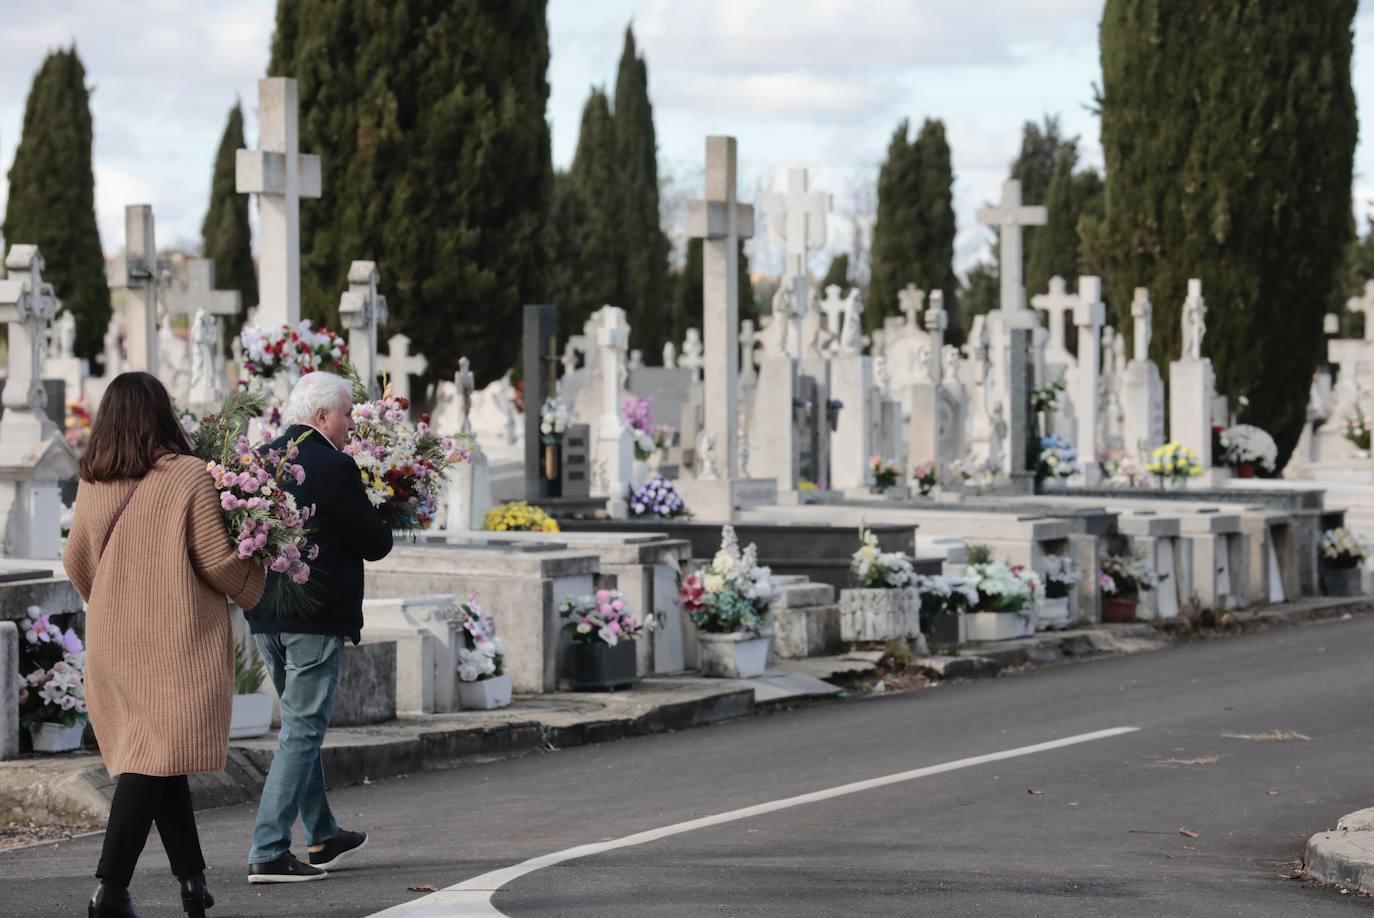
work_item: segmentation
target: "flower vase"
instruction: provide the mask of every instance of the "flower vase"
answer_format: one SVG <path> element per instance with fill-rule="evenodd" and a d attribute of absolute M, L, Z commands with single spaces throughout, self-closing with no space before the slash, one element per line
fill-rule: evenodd
<path fill-rule="evenodd" d="M 1255 465 L 1252 463 L 1239 463 L 1231 467 L 1236 478 L 1241 479 L 1251 479 L 1255 477 Z"/>
<path fill-rule="evenodd" d="M 1129 623 L 1135 621 L 1138 603 L 1138 599 L 1134 597 L 1109 596 L 1106 600 L 1103 618 L 1103 623 Z"/>
<path fill-rule="evenodd" d="M 744 632 L 723 634 L 719 633 L 699 632 L 699 665 L 704 676 L 738 679 L 755 678 L 764 674 L 771 644 L 771 630 L 766 629 L 758 633 Z"/>
<path fill-rule="evenodd" d="M 491 710 L 508 706 L 511 702 L 512 694 L 512 681 L 509 673 L 472 682 L 460 682 L 458 687 L 460 706 L 462 710 Z"/>
<path fill-rule="evenodd" d="M 562 457 L 561 443 L 544 443 L 541 466 L 542 496 L 554 498 L 561 497 L 561 463 Z"/>
<path fill-rule="evenodd" d="M 1033 636 L 1037 625 L 1036 609 L 1032 608 L 1018 612 L 973 612 L 965 614 L 966 639 L 970 642 L 992 642 Z"/>
<path fill-rule="evenodd" d="M 229 735 L 230 739 L 243 739 L 263 736 L 270 731 L 274 705 L 273 696 L 265 691 L 247 694 L 235 694 L 232 699 L 230 730 Z"/>
<path fill-rule="evenodd" d="M 638 682 L 636 640 L 625 639 L 612 646 L 600 640 L 571 642 L 568 646 L 565 659 L 565 673 L 570 687 L 575 691 L 602 691 L 628 687 Z"/>
<path fill-rule="evenodd" d="M 45 722 L 29 729 L 34 752 L 59 753 L 74 751 L 80 749 L 86 722 L 82 721 L 72 726 L 66 726 L 60 723 Z"/>
<path fill-rule="evenodd" d="M 1061 597 L 1047 597 L 1040 612 L 1038 626 L 1040 630 L 1060 629 L 1067 628 L 1070 622 L 1069 596 Z"/>
<path fill-rule="evenodd" d="M 1358 565 L 1340 567 L 1323 563 L 1320 568 L 1320 577 L 1323 594 L 1332 597 L 1356 597 L 1363 595 L 1362 568 Z"/>
<path fill-rule="evenodd" d="M 952 650 L 966 641 L 964 616 L 955 612 L 939 612 L 925 617 L 929 642 L 931 649 Z"/>

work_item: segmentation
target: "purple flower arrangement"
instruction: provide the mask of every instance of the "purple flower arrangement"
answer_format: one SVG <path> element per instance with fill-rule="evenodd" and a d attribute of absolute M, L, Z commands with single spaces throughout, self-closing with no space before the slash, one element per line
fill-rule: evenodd
<path fill-rule="evenodd" d="M 637 517 L 652 516 L 663 519 L 682 518 L 690 515 L 681 496 L 677 492 L 672 482 L 660 476 L 655 476 L 639 488 L 632 490 L 628 500 L 631 515 Z"/>

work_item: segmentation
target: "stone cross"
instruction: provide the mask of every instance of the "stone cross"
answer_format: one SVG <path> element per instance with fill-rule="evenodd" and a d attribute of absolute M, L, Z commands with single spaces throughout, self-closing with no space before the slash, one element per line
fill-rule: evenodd
<path fill-rule="evenodd" d="M 280 324 L 295 325 L 300 322 L 300 250 L 299 203 L 301 199 L 321 197 L 321 162 L 318 156 L 299 153 L 298 112 L 298 82 L 292 78 L 270 77 L 259 81 L 260 150 L 238 150 L 236 154 L 236 191 L 258 195 L 260 218 L 259 302 L 256 323 L 269 328 Z"/>
<path fill-rule="evenodd" d="M 1067 292 L 1065 279 L 1059 276 L 1055 276 L 1050 279 L 1048 292 L 1034 295 L 1031 301 L 1034 308 L 1047 313 L 1050 339 L 1046 349 L 1046 361 L 1063 366 L 1071 366 L 1074 362 L 1073 355 L 1067 350 L 1066 343 L 1065 314 L 1073 314 L 1079 304 L 1081 294 L 1071 294 Z"/>
<path fill-rule="evenodd" d="M 474 376 L 470 370 L 470 363 L 468 358 L 464 356 L 459 358 L 459 368 L 454 380 L 458 395 L 460 419 L 459 430 L 459 435 L 470 436 L 472 432 L 472 427 L 470 419 L 472 396 L 475 386 Z"/>
<path fill-rule="evenodd" d="M 388 316 L 386 298 L 378 292 L 379 273 L 373 261 L 353 261 L 348 272 L 349 289 L 341 295 L 339 311 L 341 325 L 348 330 L 349 358 L 374 398 L 377 392 L 379 328 L 386 324 Z"/>
<path fill-rule="evenodd" d="M 427 360 L 422 354 L 410 354 L 411 341 L 405 334 L 397 333 L 388 339 L 388 354 L 378 357 L 377 361 L 380 372 L 386 376 L 394 394 L 409 399 L 411 390 L 410 380 L 412 376 L 421 376 L 428 368 Z M 463 358 L 460 362 L 460 376 L 463 371 L 462 367 L 467 358 Z"/>
<path fill-rule="evenodd" d="M 756 380 L 757 373 L 756 357 L 755 350 L 758 344 L 753 321 L 746 319 L 741 322 L 739 335 L 740 355 L 740 383 L 746 389 L 752 388 Z"/>
<path fill-rule="evenodd" d="M 13 245 L 4 261 L 10 278 L 0 281 L 0 322 L 8 327 L 8 376 L 3 395 L 4 414 L 0 419 L 0 442 L 10 445 L 36 443 L 57 432 L 55 427 L 44 412 L 46 398 L 42 383 L 47 327 L 56 315 L 61 305 L 54 293 L 52 284 L 42 280 L 44 261 L 36 245 Z"/>
<path fill-rule="evenodd" d="M 126 250 L 124 255 L 107 264 L 107 279 L 111 289 L 124 291 L 125 368 L 133 370 L 142 370 L 154 375 L 159 373 L 157 292 L 158 280 L 154 217 L 151 205 L 138 204 L 125 206 L 125 228 Z"/>
<path fill-rule="evenodd" d="M 925 327 L 930 336 L 929 381 L 934 384 L 941 384 L 943 376 L 943 360 L 944 338 L 949 323 L 948 313 L 943 307 L 943 291 L 937 289 L 931 292 L 929 306 L 924 315 Z"/>
<path fill-rule="evenodd" d="M 832 341 L 837 342 L 840 334 L 847 301 L 841 294 L 842 289 L 839 285 L 831 284 L 825 288 L 825 295 L 818 307 L 821 313 L 825 316 L 826 324 L 826 330 L 831 337 Z"/>
<path fill-rule="evenodd" d="M 898 293 L 899 309 L 906 317 L 907 329 L 915 331 L 920 329 L 920 318 L 925 297 L 925 292 L 917 288 L 914 283 L 910 283 Z"/>
<path fill-rule="evenodd" d="M 691 370 L 693 381 L 700 381 L 705 363 L 704 356 L 704 349 L 700 331 L 695 328 L 688 328 L 681 354 L 676 362 L 679 367 Z"/>
<path fill-rule="evenodd" d="M 801 325 L 807 310 L 807 256 L 809 251 L 824 246 L 826 239 L 826 215 L 832 204 L 831 194 L 808 190 L 808 171 L 803 167 L 793 167 L 788 170 L 786 194 L 771 192 L 765 195 L 763 204 L 772 236 L 785 240 L 785 269 L 780 286 L 792 290 L 794 303 L 790 315 L 797 342 L 797 350 L 793 354 L 787 344 L 789 340 L 786 328 L 783 332 L 784 350 L 793 356 L 802 357 L 803 347 Z"/>
<path fill-rule="evenodd" d="M 977 221 L 981 224 L 997 227 L 999 231 L 1000 253 L 1000 308 L 1010 313 L 1025 310 L 1025 297 L 1022 277 L 1023 267 L 1021 227 L 1047 224 L 1047 209 L 1043 206 L 1024 206 L 1021 202 L 1021 185 L 1018 180 L 1010 179 L 1003 183 L 1001 200 L 998 206 L 980 208 L 977 212 Z"/>
<path fill-rule="evenodd" d="M 738 436 L 738 393 L 737 340 L 739 325 L 738 258 L 740 240 L 754 236 L 754 215 L 752 205 L 738 203 L 736 186 L 737 166 L 737 145 L 734 136 L 708 136 L 706 143 L 705 199 L 688 202 L 687 222 L 689 238 L 703 238 L 703 307 L 705 326 L 705 432 L 713 441 L 721 466 L 722 477 L 728 480 L 735 479 Z"/>
<path fill-rule="evenodd" d="M 1187 294 L 1182 310 L 1182 359 L 1197 361 L 1202 359 L 1202 349 L 1206 328 L 1205 318 L 1207 309 L 1202 295 L 1200 279 L 1188 279 Z"/>
<path fill-rule="evenodd" d="M 1080 464 L 1088 486 L 1095 486 L 1099 480 L 1098 453 L 1099 431 L 1099 377 L 1101 337 L 1106 315 L 1105 305 L 1101 299 L 1101 280 L 1095 276 L 1081 276 L 1078 283 L 1077 303 L 1074 310 L 1074 323 L 1078 330 L 1078 390 L 1075 394 L 1075 403 L 1078 426 L 1077 446 Z"/>
<path fill-rule="evenodd" d="M 630 330 L 623 308 L 603 306 L 603 320 L 596 334 L 602 382 L 602 410 L 597 422 L 597 458 L 604 468 L 609 511 L 612 518 L 623 518 L 625 514 L 626 493 L 633 482 L 633 442 L 621 412 L 621 399 L 627 369 L 626 362 Z"/>
<path fill-rule="evenodd" d="M 1361 295 L 1349 298 L 1347 302 L 1347 309 L 1352 312 L 1362 313 L 1364 317 L 1364 341 L 1374 341 L 1374 279 L 1366 281 Z"/>
<path fill-rule="evenodd" d="M 159 299 L 167 315 L 183 314 L 191 317 L 202 309 L 213 316 L 220 317 L 237 315 L 241 308 L 241 293 L 235 290 L 220 290 L 215 288 L 215 262 L 210 258 L 185 258 L 182 263 L 185 276 L 180 278 L 174 276 L 163 286 Z"/>
<path fill-rule="evenodd" d="M 1133 361 L 1149 361 L 1149 350 L 1152 338 L 1152 319 L 1153 309 L 1147 287 L 1135 287 L 1131 307 L 1131 313 L 1133 320 Z"/>

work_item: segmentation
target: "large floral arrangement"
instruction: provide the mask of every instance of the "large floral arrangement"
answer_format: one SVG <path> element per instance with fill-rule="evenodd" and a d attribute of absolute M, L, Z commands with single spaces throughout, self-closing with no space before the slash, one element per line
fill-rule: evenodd
<path fill-rule="evenodd" d="M 541 406 L 540 413 L 540 426 L 541 440 L 544 445 L 552 446 L 560 443 L 570 424 L 571 418 L 568 408 L 562 400 L 555 397 L 546 398 Z"/>
<path fill-rule="evenodd" d="M 1277 446 L 1271 435 L 1262 429 L 1251 425 L 1239 424 L 1226 429 L 1220 434 L 1220 442 L 1228 465 L 1256 465 L 1271 473 L 1275 470 L 1277 458 Z"/>
<path fill-rule="evenodd" d="M 1098 453 L 1105 484 L 1118 487 L 1138 487 L 1148 484 L 1148 477 L 1142 472 L 1137 457 L 1120 446 L 1111 446 Z"/>
<path fill-rule="evenodd" d="M 1158 585 L 1158 578 L 1152 566 L 1146 561 L 1129 554 L 1108 554 L 1103 561 L 1098 580 L 1103 593 L 1109 596 L 1127 598 L 1136 598 L 1141 592 L 1150 590 Z"/>
<path fill-rule="evenodd" d="M 87 710 L 83 682 L 85 655 L 83 642 L 73 629 L 62 629 L 37 607 L 27 608 L 21 631 L 20 658 L 19 707 L 21 723 L 28 728 L 44 723 L 58 723 L 70 727 L 87 720 Z"/>
<path fill-rule="evenodd" d="M 1353 414 L 1346 416 L 1344 424 L 1344 437 L 1358 449 L 1363 452 L 1368 452 L 1371 447 L 1371 426 L 1361 407 L 1356 406 Z"/>
<path fill-rule="evenodd" d="M 1034 388 L 1031 393 L 1031 401 L 1033 410 L 1042 414 L 1048 414 L 1057 410 L 1060 398 L 1066 390 L 1067 384 L 1064 377 L 1061 376 L 1041 387 Z"/>
<path fill-rule="evenodd" d="M 1041 479 L 1066 479 L 1078 472 L 1078 451 L 1065 439 L 1055 435 L 1041 438 L 1037 462 L 1037 476 Z"/>
<path fill-rule="evenodd" d="M 1003 562 L 989 561 L 969 565 L 964 575 L 978 593 L 977 611 L 1025 614 L 1044 600 L 1044 590 L 1040 578 L 1035 572 L 1021 565 L 1011 565 Z"/>
<path fill-rule="evenodd" d="M 672 482 L 660 476 L 656 476 L 637 489 L 631 489 L 628 502 L 630 515 L 637 517 L 651 516 L 663 519 L 683 518 L 690 515 L 683 500 Z"/>
<path fill-rule="evenodd" d="M 869 464 L 869 469 L 873 479 L 873 490 L 879 493 L 896 486 L 901 479 L 901 470 L 895 465 L 884 460 L 879 456 L 875 455 L 870 457 Z"/>
<path fill-rule="evenodd" d="M 89 439 L 92 427 L 92 417 L 82 402 L 78 401 L 67 404 L 67 411 L 64 423 L 64 438 L 70 448 L 79 454 L 85 447 Z"/>
<path fill-rule="evenodd" d="M 862 587 L 870 589 L 903 589 L 915 585 L 916 579 L 911 560 L 899 552 L 881 552 L 876 535 L 865 527 L 860 527 L 861 546 L 851 557 L 851 572 Z"/>
<path fill-rule="evenodd" d="M 655 419 L 651 409 L 652 397 L 637 398 L 631 395 L 625 395 L 622 400 L 621 409 L 622 417 L 629 425 L 633 440 L 635 458 L 640 461 L 647 461 L 654 453 L 658 447 L 655 435 Z"/>
<path fill-rule="evenodd" d="M 294 496 L 282 486 L 289 482 L 299 486 L 305 481 L 305 470 L 294 461 L 299 443 L 315 432 L 308 431 L 281 450 L 255 449 L 244 432 L 250 419 L 260 416 L 265 402 L 261 396 L 239 389 L 228 396 L 218 414 L 203 417 L 193 437 L 194 453 L 204 461 L 218 491 L 226 527 L 236 546 L 238 558 L 261 560 L 271 571 L 285 575 L 292 585 L 304 585 L 310 578 L 309 562 L 318 554 L 318 546 L 307 546 L 306 525 L 315 508 L 297 506 Z"/>
<path fill-rule="evenodd" d="M 939 467 L 934 461 L 928 461 L 917 466 L 912 473 L 912 477 L 916 483 L 921 495 L 926 496 L 930 495 L 939 482 L 940 478 Z"/>
<path fill-rule="evenodd" d="M 496 634 L 494 621 L 481 607 L 476 597 L 472 596 L 466 602 L 459 604 L 457 620 L 462 629 L 464 645 L 457 650 L 457 669 L 460 682 L 473 682 L 494 678 L 504 674 L 505 649 Z"/>
<path fill-rule="evenodd" d="M 1326 531 L 1323 535 L 1320 545 L 1321 554 L 1334 568 L 1352 568 L 1364 562 L 1371 554 L 1371 545 L 1365 536 L 1342 527 Z"/>
<path fill-rule="evenodd" d="M 526 531 L 555 533 L 560 531 L 557 523 L 542 510 L 523 501 L 512 501 L 493 508 L 486 514 L 483 528 L 488 531 Z"/>
<path fill-rule="evenodd" d="M 344 339 L 327 328 L 314 329 L 310 320 L 304 320 L 294 327 L 286 325 L 266 328 L 256 325 L 244 326 L 239 336 L 244 356 L 243 369 L 250 377 L 271 378 L 279 372 L 300 375 L 317 370 L 337 371 L 347 362 L 348 348 Z"/>
<path fill-rule="evenodd" d="M 1050 555 L 1045 557 L 1041 575 L 1045 588 L 1046 599 L 1059 599 L 1068 597 L 1080 577 L 1080 569 L 1072 557 L 1067 555 Z"/>
<path fill-rule="evenodd" d="M 954 577 L 939 575 L 916 575 L 916 587 L 920 596 L 921 610 L 924 617 L 942 613 L 957 614 L 975 609 L 980 601 L 976 583 L 966 577 Z"/>
<path fill-rule="evenodd" d="M 470 448 L 465 444 L 432 431 L 425 416 L 416 424 L 409 420 L 407 399 L 393 394 L 388 385 L 381 398 L 374 401 L 356 401 L 353 408 L 354 432 L 344 450 L 357 464 L 369 501 L 394 529 L 408 530 L 423 528 L 434 519 L 448 466 L 470 460 Z"/>
<path fill-rule="evenodd" d="M 603 642 L 610 646 L 615 646 L 622 640 L 633 638 L 640 632 L 641 626 L 632 615 L 629 605 L 619 591 L 602 589 L 592 595 L 565 599 L 560 606 L 559 613 L 572 640 L 576 642 Z"/>
<path fill-rule="evenodd" d="M 1195 450 L 1176 441 L 1172 441 L 1154 450 L 1145 470 L 1148 474 L 1157 477 L 1162 482 L 1167 479 L 1182 482 L 1189 478 L 1202 475 L 1203 471 L 1198 454 Z"/>
<path fill-rule="evenodd" d="M 775 594 L 770 569 L 757 563 L 757 547 L 752 543 L 741 552 L 733 526 L 723 527 L 721 547 L 705 570 L 694 572 L 683 581 L 679 591 L 679 598 L 683 608 L 698 628 L 709 633 L 741 633 L 759 634 L 766 628 L 768 607 Z"/>

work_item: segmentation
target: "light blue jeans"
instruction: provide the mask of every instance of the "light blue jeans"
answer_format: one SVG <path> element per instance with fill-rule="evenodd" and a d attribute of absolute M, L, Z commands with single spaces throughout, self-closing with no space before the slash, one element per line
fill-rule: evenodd
<path fill-rule="evenodd" d="M 324 774 L 320 749 L 330 721 L 343 654 L 343 637 L 293 633 L 255 634 L 255 641 L 280 698 L 281 722 L 278 745 L 265 783 L 253 831 L 249 864 L 272 861 L 291 849 L 292 828 L 299 814 L 307 845 L 324 844 L 333 838 L 338 828 L 326 798 Z"/>

